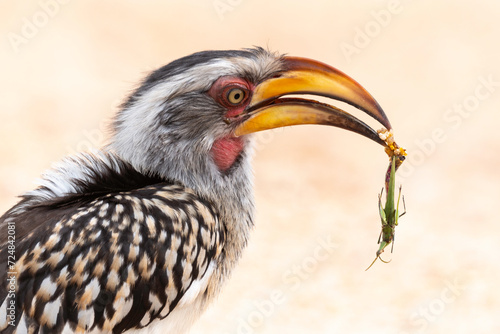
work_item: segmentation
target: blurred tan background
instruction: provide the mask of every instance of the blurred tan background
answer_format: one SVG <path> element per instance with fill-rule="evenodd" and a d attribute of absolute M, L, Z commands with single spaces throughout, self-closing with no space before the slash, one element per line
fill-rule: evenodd
<path fill-rule="evenodd" d="M 500 226 L 499 222 L 500 186 L 499 166 L 500 84 L 500 3 L 496 1 L 342 1 L 251 1 L 247 0 L 171 1 L 41 1 L 3 2 L 0 17 L 0 91 L 0 209 L 2 213 L 16 202 L 15 196 L 33 188 L 35 178 L 63 156 L 103 144 L 107 132 L 106 127 L 121 100 L 147 72 L 184 55 L 207 49 L 232 49 L 258 45 L 289 54 L 317 59 L 339 68 L 360 82 L 382 105 L 395 128 L 397 141 L 408 149 L 410 156 L 398 175 L 407 204 L 407 214 L 400 220 L 393 254 L 384 253 L 390 264 L 377 263 L 367 272 L 363 271 L 374 258 L 380 229 L 376 197 L 382 186 L 387 159 L 381 148 L 360 136 L 333 128 L 303 126 L 259 134 L 255 165 L 258 214 L 254 234 L 241 262 L 219 299 L 194 327 L 191 333 L 500 333 Z"/>

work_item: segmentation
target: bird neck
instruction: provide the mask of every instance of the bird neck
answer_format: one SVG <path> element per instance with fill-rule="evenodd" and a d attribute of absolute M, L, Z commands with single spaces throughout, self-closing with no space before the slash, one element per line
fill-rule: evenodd
<path fill-rule="evenodd" d="M 219 260 L 214 279 L 209 283 L 208 290 L 210 296 L 216 296 L 222 285 L 230 276 L 232 270 L 238 262 L 241 257 L 243 250 L 247 245 L 250 233 L 253 227 L 254 211 L 255 212 L 253 186 L 253 180 L 250 163 L 250 159 L 246 154 L 244 149 L 237 168 L 222 178 L 226 181 L 217 185 L 219 190 L 213 190 L 209 196 L 217 208 L 220 215 L 220 220 L 226 231 L 223 251 Z"/>
<path fill-rule="evenodd" d="M 219 213 L 220 219 L 226 231 L 226 236 L 223 256 L 217 270 L 221 282 L 225 279 L 240 257 L 242 250 L 246 245 L 250 231 L 253 225 L 254 208 L 253 181 L 253 175 L 251 167 L 251 160 L 253 153 L 252 136 L 246 136 L 241 138 L 227 137 L 214 141 L 211 148 L 205 149 L 184 145 L 166 145 L 161 152 L 150 150 L 140 150 L 134 149 L 133 145 L 125 145 L 121 143 L 112 143 L 109 148 L 143 174 L 148 175 L 158 175 L 164 178 L 181 184 L 191 189 L 198 195 L 210 201 L 216 208 Z M 138 156 L 138 152 L 146 153 Z"/>

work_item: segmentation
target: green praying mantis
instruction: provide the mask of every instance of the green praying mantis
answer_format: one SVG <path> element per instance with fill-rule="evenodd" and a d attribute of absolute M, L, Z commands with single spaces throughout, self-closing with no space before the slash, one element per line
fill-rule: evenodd
<path fill-rule="evenodd" d="M 392 243 L 391 253 L 393 249 L 395 233 L 395 228 L 398 224 L 398 219 L 406 213 L 406 209 L 403 195 L 403 202 L 404 212 L 399 215 L 399 205 L 401 197 L 401 185 L 399 188 L 399 192 L 396 206 L 394 202 L 395 192 L 395 176 L 397 168 L 401 165 L 405 158 L 405 155 L 392 155 L 390 164 L 386 174 L 385 185 L 386 191 L 387 193 L 385 207 L 382 209 L 382 200 L 383 188 L 378 197 L 379 214 L 381 219 L 382 229 L 378 240 L 379 248 L 376 253 L 376 257 L 366 270 L 370 269 L 373 264 L 379 259 L 385 263 L 391 262 L 383 260 L 380 256 L 381 254 L 388 245 Z"/>

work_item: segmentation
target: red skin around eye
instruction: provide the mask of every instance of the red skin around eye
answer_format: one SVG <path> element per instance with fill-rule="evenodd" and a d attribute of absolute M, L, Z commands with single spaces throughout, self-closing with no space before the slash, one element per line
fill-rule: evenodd
<path fill-rule="evenodd" d="M 226 108 L 225 118 L 233 118 L 238 116 L 242 113 L 248 105 L 251 99 L 251 95 L 254 88 L 254 85 L 241 78 L 228 76 L 219 78 L 212 86 L 208 92 L 209 95 L 219 104 Z M 244 147 L 244 140 L 240 137 L 228 136 L 216 140 L 211 149 L 211 153 L 215 164 L 221 172 L 226 172 L 234 164 Z M 247 94 L 242 103 L 236 106 L 230 104 L 226 95 L 231 88 L 238 88 L 238 87 L 245 91 Z"/>
<path fill-rule="evenodd" d="M 226 76 L 220 78 L 213 84 L 208 93 L 214 100 L 223 106 L 227 109 L 225 116 L 227 118 L 232 118 L 237 116 L 241 114 L 249 104 L 251 98 L 251 94 L 254 88 L 252 84 L 242 78 Z M 231 105 L 227 100 L 227 97 L 224 95 L 232 88 L 236 88 L 238 87 L 247 92 L 246 96 L 242 103 L 236 106 Z"/>

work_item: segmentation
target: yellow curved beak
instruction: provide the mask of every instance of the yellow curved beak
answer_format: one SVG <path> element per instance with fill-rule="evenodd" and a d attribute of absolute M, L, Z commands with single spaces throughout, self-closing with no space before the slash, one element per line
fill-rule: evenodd
<path fill-rule="evenodd" d="M 243 122 L 236 127 L 234 134 L 238 136 L 264 130 L 287 126 L 303 124 L 323 124 L 343 128 L 365 136 L 385 146 L 385 144 L 373 129 L 355 117 L 344 111 L 331 105 L 307 99 L 293 98 L 282 98 L 282 96 L 292 94 L 307 94 L 326 97 L 345 102 L 363 111 L 375 119 L 388 129 L 392 128 L 390 123 L 382 109 L 372 96 L 357 82 L 342 72 L 326 64 L 305 58 L 284 57 L 285 69 L 279 76 L 267 80 L 259 84 L 255 89 Z"/>

